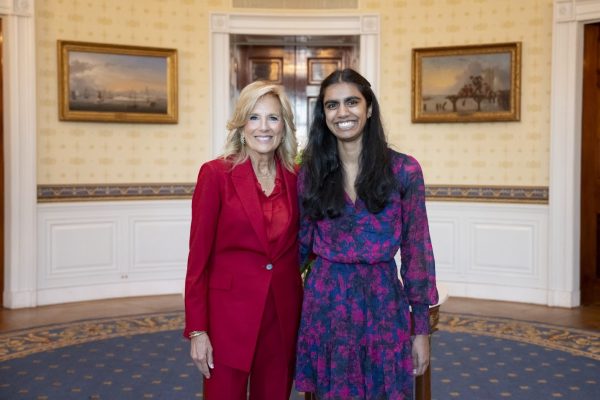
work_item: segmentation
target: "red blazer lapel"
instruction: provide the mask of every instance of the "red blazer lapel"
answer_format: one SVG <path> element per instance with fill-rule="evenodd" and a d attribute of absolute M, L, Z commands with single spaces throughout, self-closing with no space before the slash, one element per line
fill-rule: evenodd
<path fill-rule="evenodd" d="M 239 198 L 251 224 L 260 242 L 268 255 L 271 255 L 267 239 L 266 230 L 263 213 L 258 196 L 254 175 L 252 168 L 250 158 L 247 161 L 235 167 L 231 174 L 234 188 Z"/>
<path fill-rule="evenodd" d="M 298 210 L 297 187 L 296 182 L 297 180 L 296 175 L 287 170 L 279 161 L 278 163 L 278 167 L 282 177 L 282 182 L 285 187 L 287 198 L 289 214 L 287 227 L 295 232 L 291 235 L 281 235 L 281 236 L 277 243 L 277 247 L 274 251 L 274 255 L 279 256 L 280 254 L 288 249 L 290 241 L 295 241 L 298 228 Z"/>

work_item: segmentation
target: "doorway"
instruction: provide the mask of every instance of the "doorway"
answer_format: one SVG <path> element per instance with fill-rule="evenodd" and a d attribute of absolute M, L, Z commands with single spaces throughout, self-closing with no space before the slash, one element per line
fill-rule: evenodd
<path fill-rule="evenodd" d="M 359 53 L 359 36 L 280 36 L 231 34 L 230 38 L 231 54 L 234 61 L 233 66 L 236 96 L 242 88 L 256 80 L 264 80 L 283 85 L 292 104 L 296 123 L 298 143 L 300 148 L 305 145 L 313 107 L 319 92 L 320 82 L 335 69 L 357 68 Z"/>
<path fill-rule="evenodd" d="M 580 273 L 581 301 L 582 305 L 600 304 L 600 117 L 598 113 L 600 102 L 600 23 L 584 25 L 584 53 L 583 76 L 581 165 L 581 222 Z"/>

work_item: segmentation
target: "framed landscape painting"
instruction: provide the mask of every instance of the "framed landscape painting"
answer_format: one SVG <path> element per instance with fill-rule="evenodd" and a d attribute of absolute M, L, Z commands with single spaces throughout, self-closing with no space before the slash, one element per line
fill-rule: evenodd
<path fill-rule="evenodd" d="M 520 121 L 520 116 L 521 42 L 480 45 L 412 49 L 412 122 L 475 122 L 498 121 Z"/>
<path fill-rule="evenodd" d="M 177 123 L 178 119 L 177 94 L 177 51 L 172 49 L 64 41 L 58 41 L 59 119 L 67 121 L 130 122 L 143 123 Z"/>

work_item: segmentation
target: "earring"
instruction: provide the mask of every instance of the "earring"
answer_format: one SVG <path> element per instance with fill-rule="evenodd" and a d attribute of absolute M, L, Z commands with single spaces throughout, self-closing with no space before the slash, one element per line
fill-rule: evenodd
<path fill-rule="evenodd" d="M 240 141 L 242 146 L 245 146 L 246 142 L 244 135 L 242 135 L 244 134 L 240 135 Z"/>

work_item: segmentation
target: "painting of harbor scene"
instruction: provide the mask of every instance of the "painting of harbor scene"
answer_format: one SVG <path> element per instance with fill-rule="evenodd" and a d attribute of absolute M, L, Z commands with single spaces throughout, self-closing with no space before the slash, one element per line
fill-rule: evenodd
<path fill-rule="evenodd" d="M 413 91 L 412 95 L 413 122 L 466 122 L 489 121 L 518 121 L 520 116 L 520 43 L 420 49 L 413 49 Z"/>
<path fill-rule="evenodd" d="M 75 42 L 63 42 L 58 44 L 62 72 L 61 87 L 61 120 L 129 122 L 158 122 L 169 123 L 176 122 L 176 56 L 175 50 L 87 44 Z"/>

